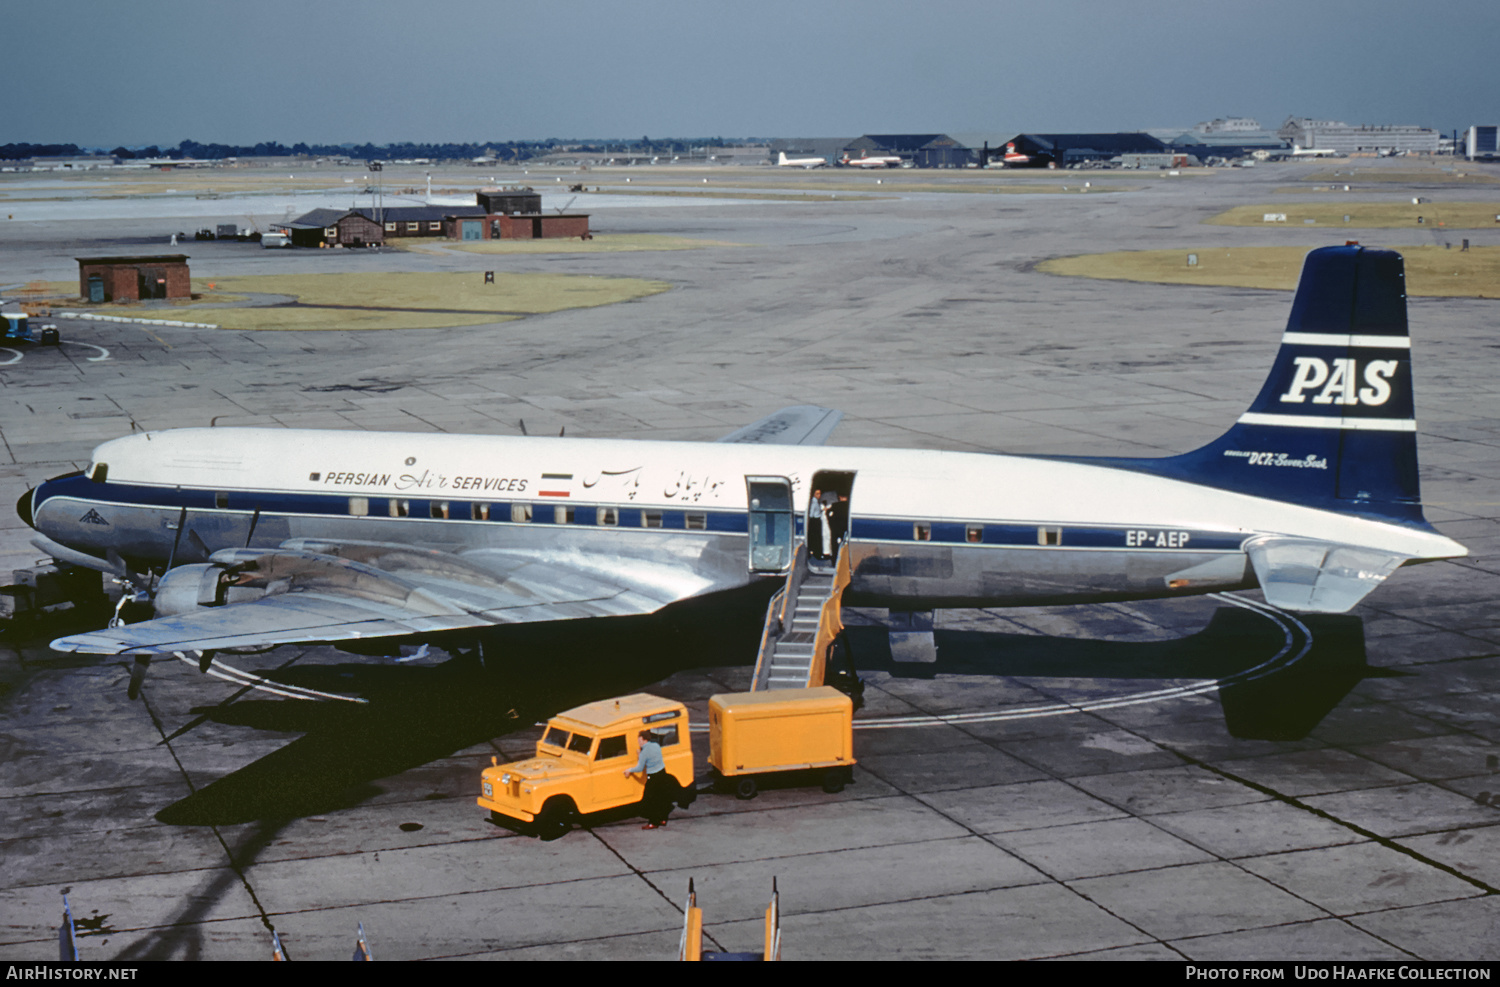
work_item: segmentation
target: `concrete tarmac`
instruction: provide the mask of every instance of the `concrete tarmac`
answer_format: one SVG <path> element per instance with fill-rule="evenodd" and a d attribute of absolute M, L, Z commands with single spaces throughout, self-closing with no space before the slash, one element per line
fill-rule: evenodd
<path fill-rule="evenodd" d="M 488 669 L 444 655 L 404 664 L 303 647 L 226 661 L 294 684 L 369 697 L 368 705 L 302 702 L 253 692 L 174 660 L 153 663 L 141 702 L 126 699 L 126 663 L 49 652 L 50 638 L 101 624 L 105 615 L 69 611 L 0 636 L 0 959 L 53 958 L 62 892 L 73 904 L 84 959 L 268 959 L 273 928 L 293 959 L 346 959 L 362 921 L 376 958 L 672 958 L 690 878 L 704 908 L 709 948 L 754 949 L 773 877 L 781 889 L 784 956 L 799 959 L 1500 959 L 1500 631 L 1500 390 L 1494 375 L 1496 300 L 1414 299 L 1409 304 L 1426 516 L 1472 555 L 1399 571 L 1347 616 L 1295 619 L 1262 607 L 1257 593 L 1134 604 L 939 613 L 940 662 L 920 673 L 890 661 L 878 611 L 851 614 L 850 651 L 868 687 L 856 737 L 856 783 L 837 795 L 790 783 L 748 801 L 708 794 L 657 832 L 619 816 L 548 843 L 490 824 L 475 802 L 480 767 L 527 753 L 546 714 L 587 699 L 644 689 L 684 700 L 701 724 L 710 694 L 747 687 L 754 612 L 680 633 L 657 622 L 517 634 Z M 62 347 L 0 351 L 0 573 L 37 557 L 10 506 L 35 481 L 84 466 L 95 443 L 139 429 L 212 424 L 518 434 L 709 440 L 792 402 L 843 408 L 835 444 L 1086 455 L 1156 455 L 1195 448 L 1222 433 L 1248 405 L 1268 372 L 1291 303 L 1290 293 L 1065 279 L 1032 270 L 1045 258 L 1105 250 L 1431 242 L 1445 233 L 1200 226 L 1227 206 L 1275 201 L 1312 166 L 1286 164 L 1174 177 L 1062 172 L 1013 180 L 1130 187 L 1128 191 L 1060 195 L 900 194 L 876 201 L 653 206 L 649 198 L 595 215 L 598 232 L 664 233 L 738 244 L 683 251 L 501 256 L 442 251 L 266 251 L 253 244 L 183 243 L 195 277 L 299 271 L 552 271 L 665 279 L 675 290 L 636 302 L 461 329 L 260 334 L 60 320 Z M 0 284 L 76 278 L 76 255 L 172 251 L 165 238 L 190 222 L 166 218 L 0 223 Z M 1450 189 L 1417 181 L 1356 188 L 1357 197 L 1500 199 L 1500 184 Z M 817 186 L 818 172 L 742 178 L 744 186 Z M 1481 244 L 1500 244 L 1500 227 L 1445 236 Z"/>

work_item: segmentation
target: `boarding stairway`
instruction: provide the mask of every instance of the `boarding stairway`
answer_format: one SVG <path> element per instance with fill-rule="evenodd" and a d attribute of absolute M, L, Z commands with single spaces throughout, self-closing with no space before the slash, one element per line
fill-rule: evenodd
<path fill-rule="evenodd" d="M 805 541 L 798 541 L 785 585 L 769 603 L 751 691 L 778 689 L 804 689 L 824 685 L 828 660 L 835 640 L 842 631 L 841 604 L 842 595 L 850 580 L 847 540 L 843 540 L 832 566 L 811 566 Z"/>

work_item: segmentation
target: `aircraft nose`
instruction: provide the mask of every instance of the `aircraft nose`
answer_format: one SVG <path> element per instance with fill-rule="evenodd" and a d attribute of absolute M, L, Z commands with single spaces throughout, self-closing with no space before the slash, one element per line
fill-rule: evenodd
<path fill-rule="evenodd" d="M 17 514 L 27 525 L 34 528 L 33 517 L 33 499 L 34 489 L 28 489 L 19 498 L 16 505 Z"/>

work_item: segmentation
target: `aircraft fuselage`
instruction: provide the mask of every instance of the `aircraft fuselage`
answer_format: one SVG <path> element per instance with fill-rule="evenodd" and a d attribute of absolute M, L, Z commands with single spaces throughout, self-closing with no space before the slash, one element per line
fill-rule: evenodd
<path fill-rule="evenodd" d="M 178 430 L 130 436 L 100 445 L 88 472 L 41 483 L 21 511 L 38 531 L 64 546 L 100 557 L 113 550 L 140 569 L 226 548 L 273 547 L 292 538 L 382 542 L 461 552 L 499 548 L 586 559 L 593 556 L 671 563 L 697 576 L 685 596 L 742 586 L 776 572 L 750 564 L 758 544 L 802 530 L 812 482 L 820 470 L 851 474 L 848 532 L 853 576 L 846 603 L 899 609 L 1067 603 L 1194 594 L 1256 585 L 1244 543 L 1267 533 L 1383 547 L 1415 558 L 1451 556 L 1454 543 L 1430 530 L 1260 498 L 1124 469 L 1028 457 L 920 450 L 228 428 Z M 784 529 L 766 528 L 750 501 L 746 477 L 785 477 L 792 494 Z"/>

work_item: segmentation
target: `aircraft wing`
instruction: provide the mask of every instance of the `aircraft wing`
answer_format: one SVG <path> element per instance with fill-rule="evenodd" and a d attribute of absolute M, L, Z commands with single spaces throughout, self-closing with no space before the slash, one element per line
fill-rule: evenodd
<path fill-rule="evenodd" d="M 215 553 L 209 563 L 178 567 L 166 575 L 158 592 L 158 602 L 214 599 L 217 588 L 226 602 L 141 622 L 63 638 L 51 643 L 55 650 L 117 655 L 268 647 L 287 644 L 431 635 L 515 623 L 651 613 L 674 601 L 714 588 L 710 580 L 693 572 L 690 565 L 541 549 L 533 551 L 479 549 L 459 553 L 378 543 L 292 540 L 275 549 L 231 549 Z"/>
<path fill-rule="evenodd" d="M 1328 613 L 1344 613 L 1353 607 L 1409 557 L 1381 550 L 1299 538 L 1269 536 L 1250 540 L 1246 548 L 1267 602 L 1274 606 L 1297 611 Z"/>
<path fill-rule="evenodd" d="M 843 417 L 842 411 L 807 405 L 799 405 L 784 408 L 758 421 L 734 431 L 717 441 L 727 443 L 798 445 L 822 445 Z"/>

